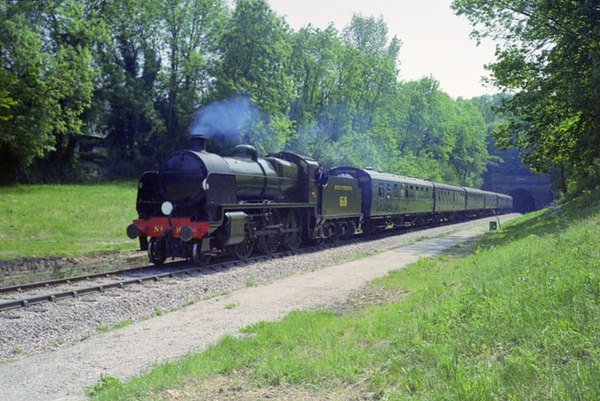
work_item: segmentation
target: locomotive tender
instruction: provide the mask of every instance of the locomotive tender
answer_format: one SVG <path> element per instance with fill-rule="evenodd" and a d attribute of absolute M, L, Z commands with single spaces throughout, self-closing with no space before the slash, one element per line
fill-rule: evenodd
<path fill-rule="evenodd" d="M 205 137 L 192 136 L 192 149 L 174 152 L 164 161 L 159 170 L 144 173 L 139 181 L 136 206 L 139 217 L 127 229 L 128 237 L 139 240 L 141 250 L 147 250 L 151 264 L 161 264 L 169 257 L 189 258 L 197 265 L 205 264 L 213 255 L 229 252 L 244 260 L 258 247 L 262 253 L 271 254 L 281 246 L 293 251 L 306 241 L 345 239 L 359 233 L 461 220 L 506 212 L 512 209 L 512 198 L 507 195 L 352 167 L 333 168 L 326 175 L 317 160 L 289 152 L 279 152 L 263 158 L 258 156 L 256 149 L 249 145 L 237 145 L 233 157 L 224 157 L 205 151 Z"/>

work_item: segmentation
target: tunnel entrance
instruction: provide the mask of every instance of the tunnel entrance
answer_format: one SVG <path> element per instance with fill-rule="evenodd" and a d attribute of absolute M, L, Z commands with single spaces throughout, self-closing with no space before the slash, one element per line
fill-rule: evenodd
<path fill-rule="evenodd" d="M 517 188 L 508 194 L 513 197 L 513 211 L 520 213 L 525 213 L 533 211 L 538 209 L 541 207 L 536 205 L 536 201 L 531 192 L 525 189 L 521 188 Z"/>

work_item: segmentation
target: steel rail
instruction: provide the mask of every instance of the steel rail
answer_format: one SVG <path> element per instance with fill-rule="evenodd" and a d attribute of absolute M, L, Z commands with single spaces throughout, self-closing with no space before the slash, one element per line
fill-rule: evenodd
<path fill-rule="evenodd" d="M 118 288 L 124 289 L 126 287 L 137 285 L 142 285 L 146 282 L 153 281 L 159 281 L 165 278 L 173 278 L 178 276 L 200 272 L 208 268 L 215 270 L 249 264 L 250 263 L 288 256 L 294 254 L 309 252 L 302 250 L 296 251 L 286 251 L 273 254 L 269 256 L 263 255 L 258 255 L 244 261 L 240 260 L 219 262 L 200 267 L 196 266 L 163 273 L 131 278 L 110 283 L 47 294 L 13 300 L 0 303 L 0 311 L 29 307 L 30 306 L 47 302 L 55 302 L 62 299 L 77 298 L 82 295 L 93 293 L 102 293 L 106 290 Z M 138 268 L 115 271 L 112 276 L 126 272 L 137 271 L 141 271 L 148 266 Z M 60 284 L 70 284 L 69 279 L 51 281 L 56 281 Z M 95 274 L 87 277 L 101 278 L 107 276 L 104 274 Z M 78 281 L 86 280 L 86 276 L 78 276 Z M 15 291 L 24 286 L 15 286 Z M 186 262 L 175 262 L 180 264 Z M 3 291 L 6 293 L 10 291 Z"/>
<path fill-rule="evenodd" d="M 133 273 L 134 272 L 157 267 L 153 265 L 148 265 L 144 266 L 140 266 L 133 268 L 117 270 L 113 270 L 85 275 L 75 276 L 36 282 L 20 284 L 0 288 L 0 294 L 15 292 L 21 292 L 38 288 L 54 286 L 62 284 L 68 284 L 104 277 L 109 277 L 121 274 Z"/>

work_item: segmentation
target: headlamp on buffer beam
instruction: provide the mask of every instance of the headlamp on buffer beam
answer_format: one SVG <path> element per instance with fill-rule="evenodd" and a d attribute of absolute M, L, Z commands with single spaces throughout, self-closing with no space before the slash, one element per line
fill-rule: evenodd
<path fill-rule="evenodd" d="M 162 203 L 161 207 L 161 211 L 165 216 L 169 216 L 172 213 L 173 209 L 174 208 L 172 203 L 168 201 L 166 201 Z"/>

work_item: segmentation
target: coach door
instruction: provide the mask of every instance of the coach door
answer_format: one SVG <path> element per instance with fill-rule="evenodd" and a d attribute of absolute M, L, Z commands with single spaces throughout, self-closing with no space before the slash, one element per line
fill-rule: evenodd
<path fill-rule="evenodd" d="M 378 184 L 378 213 L 383 213 L 385 210 L 385 184 L 381 182 L 379 183 Z"/>

